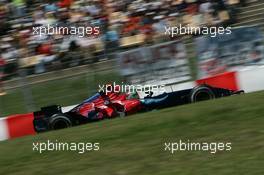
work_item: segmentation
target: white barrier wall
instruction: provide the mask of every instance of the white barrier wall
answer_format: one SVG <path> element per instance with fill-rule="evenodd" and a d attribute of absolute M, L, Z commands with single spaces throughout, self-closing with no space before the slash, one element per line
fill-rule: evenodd
<path fill-rule="evenodd" d="M 241 89 L 246 90 L 244 91 L 248 93 L 250 92 L 254 92 L 264 90 L 264 67 L 256 67 L 258 68 L 243 69 L 245 70 L 238 71 L 237 78 L 238 84 Z"/>

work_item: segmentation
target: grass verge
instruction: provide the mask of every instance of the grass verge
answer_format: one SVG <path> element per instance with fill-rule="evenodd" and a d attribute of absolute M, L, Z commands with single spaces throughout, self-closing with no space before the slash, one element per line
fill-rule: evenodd
<path fill-rule="evenodd" d="M 124 118 L 103 121 L 63 130 L 41 134 L 33 137 L 32 136 L 0 143 L 0 174 L 11 175 L 29 175 L 33 174 L 46 175 L 52 174 L 79 175 L 95 174 L 100 175 L 129 175 L 140 174 L 145 175 L 149 174 L 162 175 L 182 174 L 183 175 L 195 175 L 214 174 L 219 175 L 248 174 L 252 175 L 263 174 L 264 154 L 264 110 L 263 106 L 264 92 L 243 95 L 225 98 L 188 105 L 171 108 L 139 114 Z M 66 142 L 100 142 L 100 151 L 81 154 L 66 151 L 62 152 L 45 152 L 41 154 L 32 151 L 32 142 L 48 142 L 46 140 Z M 173 155 L 164 151 L 164 142 L 178 142 L 179 140 L 195 142 L 232 142 L 232 150 L 227 152 L 217 152 L 215 155 L 208 152 L 190 151 L 192 152 L 177 152 Z"/>

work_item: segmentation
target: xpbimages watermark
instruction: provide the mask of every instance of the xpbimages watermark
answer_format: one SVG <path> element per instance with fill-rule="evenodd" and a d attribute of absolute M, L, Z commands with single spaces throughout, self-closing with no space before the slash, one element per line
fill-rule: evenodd
<path fill-rule="evenodd" d="M 166 151 L 172 154 L 176 153 L 174 152 L 191 151 L 198 151 L 209 152 L 212 154 L 223 151 L 231 151 L 232 147 L 232 143 L 230 142 L 209 142 L 211 143 L 205 142 L 191 142 L 190 140 L 184 141 L 180 140 L 179 142 L 165 142 L 164 145 L 164 151 Z"/>
<path fill-rule="evenodd" d="M 229 35 L 232 33 L 231 28 L 232 27 L 225 27 L 227 28 L 221 27 L 205 27 L 207 26 L 201 27 L 197 27 L 191 26 L 188 24 L 187 26 L 183 26 L 180 24 L 179 26 L 171 27 L 166 27 L 165 25 L 165 35 L 169 35 L 172 37 L 174 37 L 178 35 L 208 35 L 212 37 L 216 37 L 218 35 L 225 35 L 223 34 Z"/>
<path fill-rule="evenodd" d="M 76 26 L 62 27 L 64 26 L 50 25 L 48 24 L 47 26 L 43 26 L 33 27 L 33 35 L 40 35 L 38 36 L 47 35 L 75 35 L 79 37 L 92 36 L 98 36 L 100 33 L 100 27 L 96 27 L 86 26 L 87 27 L 82 26 L 74 27 Z"/>
<path fill-rule="evenodd" d="M 52 141 L 48 140 L 45 142 L 33 142 L 32 145 L 32 151 L 40 153 L 54 151 L 71 151 L 76 152 L 80 154 L 91 151 L 99 151 L 100 149 L 100 144 L 98 143 L 80 142 L 76 143 L 77 142 L 59 142 L 58 140 Z"/>
<path fill-rule="evenodd" d="M 150 91 L 154 93 L 163 93 L 167 90 L 165 90 L 165 85 L 143 85 L 137 84 L 139 85 L 134 85 L 124 84 L 123 82 L 120 84 L 113 82 L 112 84 L 102 85 L 99 84 L 98 87 L 100 92 L 104 92 L 107 93 L 111 92 L 120 93 L 128 93 L 145 92 L 150 92 Z"/>

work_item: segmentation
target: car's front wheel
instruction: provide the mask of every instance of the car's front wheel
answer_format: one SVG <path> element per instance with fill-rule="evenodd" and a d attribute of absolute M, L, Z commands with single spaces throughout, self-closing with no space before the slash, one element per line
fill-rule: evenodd
<path fill-rule="evenodd" d="M 202 101 L 213 99 L 215 98 L 215 95 L 212 89 L 209 87 L 205 85 L 201 85 L 201 86 L 196 87 L 192 90 L 190 98 L 190 101 L 193 103 L 197 102 Z"/>

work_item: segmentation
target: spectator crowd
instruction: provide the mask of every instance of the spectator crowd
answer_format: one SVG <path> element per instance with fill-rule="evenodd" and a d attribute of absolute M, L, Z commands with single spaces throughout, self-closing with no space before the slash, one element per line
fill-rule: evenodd
<path fill-rule="evenodd" d="M 164 35 L 164 30 L 165 26 L 191 25 L 192 26 L 225 26 L 230 24 L 236 22 L 236 8 L 241 2 L 239 1 L 229 0 L 47 0 L 43 1 L 39 0 L 0 0 L 0 74 L 3 80 L 17 75 L 18 68 L 25 68 L 28 73 L 42 73 L 51 70 L 79 65 L 96 61 L 103 58 L 107 58 L 109 53 L 122 49 L 133 47 L 136 45 L 159 43 L 164 41 L 168 41 L 174 39 Z M 96 36 L 92 35 L 88 35 L 83 37 L 61 34 L 51 35 L 39 35 L 33 34 L 33 28 L 39 26 L 48 26 L 46 25 L 55 26 L 70 27 L 85 26 L 100 27 L 100 35 Z"/>

